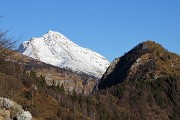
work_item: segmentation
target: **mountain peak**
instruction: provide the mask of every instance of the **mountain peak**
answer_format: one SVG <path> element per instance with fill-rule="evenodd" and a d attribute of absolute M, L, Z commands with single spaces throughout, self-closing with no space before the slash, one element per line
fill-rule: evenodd
<path fill-rule="evenodd" d="M 135 54 L 133 53 L 144 55 L 142 54 L 151 53 L 157 53 L 155 52 L 161 53 L 165 53 L 166 51 L 167 50 L 163 48 L 162 45 L 155 42 L 151 40 L 147 40 L 147 41 L 140 43 L 137 45 L 126 54 L 132 53 Z"/>
<path fill-rule="evenodd" d="M 165 49 L 159 44 L 155 42 L 151 41 L 147 41 L 139 44 L 132 49 L 124 55 L 120 57 L 110 64 L 110 65 L 106 72 L 103 76 L 99 85 L 99 88 L 102 89 L 106 87 L 109 87 L 124 81 L 124 80 L 128 80 L 132 81 L 137 80 L 151 79 L 160 77 L 167 74 L 172 74 L 172 75 L 176 74 L 180 74 L 179 70 L 180 68 L 179 64 L 180 58 L 178 55 L 169 52 Z"/>
<path fill-rule="evenodd" d="M 163 50 L 162 49 L 164 50 L 164 48 L 162 47 L 163 46 L 159 44 L 154 41 L 150 40 L 148 40 L 146 41 L 139 44 L 141 44 L 143 49 L 148 48 L 146 49 L 153 50 L 161 50 L 159 49 Z"/>
<path fill-rule="evenodd" d="M 48 33 L 59 33 L 59 32 L 51 30 L 48 30 L 47 34 Z"/>
<path fill-rule="evenodd" d="M 59 36 L 63 35 L 59 32 L 50 30 L 45 34 L 54 35 L 61 35 Z"/>
<path fill-rule="evenodd" d="M 100 78 L 105 71 L 109 64 L 109 63 L 104 57 L 97 53 L 91 50 L 79 46 L 67 38 L 63 35 L 61 33 L 49 30 L 46 34 L 42 35 L 44 36 L 39 38 L 34 38 L 27 42 L 24 42 L 20 47 L 18 51 L 28 56 L 39 60 L 46 63 L 63 68 L 69 69 L 76 72 L 80 73 L 84 73 L 88 75 L 93 76 L 97 78 Z"/>
<path fill-rule="evenodd" d="M 146 41 L 139 44 L 141 44 L 145 47 L 150 48 L 154 46 L 160 45 L 154 41 L 150 40 L 148 40 Z"/>
<path fill-rule="evenodd" d="M 158 44 L 154 41 L 152 40 L 148 40 L 142 43 L 146 44 Z"/>
<path fill-rule="evenodd" d="M 67 38 L 62 34 L 59 32 L 50 30 L 45 34 L 43 36 L 44 38 L 49 39 L 61 39 L 59 38 L 63 39 L 67 39 L 65 40 L 69 39 Z"/>

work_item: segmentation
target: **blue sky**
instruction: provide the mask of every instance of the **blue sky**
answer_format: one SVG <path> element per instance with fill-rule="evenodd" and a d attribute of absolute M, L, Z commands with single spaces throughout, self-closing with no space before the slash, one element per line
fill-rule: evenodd
<path fill-rule="evenodd" d="M 141 42 L 147 40 L 153 40 L 161 44 L 170 51 L 180 54 L 180 0 L 112 0 L 0 0 L 0 15 L 4 16 L 0 21 L 0 28 L 5 30 L 6 29 L 10 29 L 9 35 L 15 38 L 21 37 L 19 43 L 26 40 L 30 39 L 32 37 L 39 37 L 46 33 L 48 30 L 52 30 L 60 32 L 70 39 L 74 42 L 83 47 L 89 48 L 101 54 L 106 57 L 110 61 L 114 60 L 113 59 L 122 55 L 136 45 Z"/>

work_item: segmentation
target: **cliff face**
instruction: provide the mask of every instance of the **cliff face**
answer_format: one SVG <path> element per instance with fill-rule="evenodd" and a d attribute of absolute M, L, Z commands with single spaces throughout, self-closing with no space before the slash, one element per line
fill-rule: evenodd
<path fill-rule="evenodd" d="M 81 74 L 81 75 L 77 73 L 73 72 L 69 70 L 64 69 L 50 65 L 43 63 L 35 61 L 31 61 L 31 62 L 25 65 L 25 68 L 28 73 L 30 73 L 32 70 L 37 73 L 36 74 L 37 76 L 41 76 L 45 77 L 46 84 L 49 86 L 56 86 L 61 87 L 62 85 L 67 93 L 70 92 L 76 91 L 77 94 L 81 93 L 85 95 L 91 94 L 93 91 L 94 87 L 97 83 L 97 79 L 91 76 L 89 76 L 85 74 Z"/>
<path fill-rule="evenodd" d="M 126 80 L 132 81 L 140 79 L 146 79 L 157 78 L 167 74 L 175 75 L 180 75 L 180 58 L 177 54 L 171 53 L 164 49 L 161 45 L 156 43 L 152 41 L 147 41 L 142 43 L 141 43 L 135 47 L 127 53 L 121 57 L 118 58 L 112 62 L 100 81 L 99 85 L 99 89 L 103 89 L 107 87 L 112 87 L 110 86 L 115 85 L 122 82 Z"/>

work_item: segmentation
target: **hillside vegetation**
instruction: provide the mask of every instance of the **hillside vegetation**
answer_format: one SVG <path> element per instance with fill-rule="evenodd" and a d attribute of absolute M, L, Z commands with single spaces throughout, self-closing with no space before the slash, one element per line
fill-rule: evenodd
<path fill-rule="evenodd" d="M 180 56 L 176 54 L 171 53 L 164 49 L 161 45 L 156 43 L 152 41 L 148 41 L 141 43 L 135 47 L 123 56 L 117 59 L 113 62 L 111 64 L 102 78 L 99 84 L 99 88 L 110 93 L 119 98 L 119 105 L 127 111 L 132 115 L 136 115 L 132 118 L 141 119 L 179 119 L 180 117 L 180 86 Z"/>
<path fill-rule="evenodd" d="M 160 119 L 164 120 L 168 119 L 177 120 L 180 118 L 180 66 L 180 56 L 169 52 L 157 44 L 151 41 L 147 41 L 138 45 L 123 56 L 115 60 L 109 67 L 99 83 L 99 91 L 89 95 L 85 95 L 82 93 L 78 93 L 74 90 L 71 92 L 65 92 L 64 85 L 58 86 L 52 84 L 51 86 L 47 85 L 44 76 L 36 73 L 33 69 L 29 69 L 22 67 L 22 65 L 17 62 L 9 60 L 0 60 L 0 97 L 8 98 L 22 105 L 23 109 L 31 112 L 33 119 L 42 120 L 92 120 L 137 120 L 141 119 L 148 120 Z"/>

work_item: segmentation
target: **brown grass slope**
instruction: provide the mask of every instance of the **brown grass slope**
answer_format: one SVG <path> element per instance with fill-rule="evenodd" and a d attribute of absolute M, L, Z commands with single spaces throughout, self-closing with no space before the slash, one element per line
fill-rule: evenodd
<path fill-rule="evenodd" d="M 62 88 L 54 86 L 48 86 L 45 84 L 45 80 L 43 76 L 38 77 L 35 72 L 31 71 L 30 73 L 26 73 L 25 70 L 22 70 L 19 64 L 2 60 L 0 62 L 0 96 L 14 101 L 21 105 L 22 105 L 23 109 L 31 112 L 33 117 L 34 118 L 38 120 L 65 120 L 69 119 L 70 120 L 74 118 L 75 119 L 80 119 L 82 115 L 83 115 L 83 119 L 88 120 L 89 118 L 88 116 L 82 114 L 82 112 L 77 109 L 72 108 L 77 100 L 75 101 L 73 96 L 77 95 L 76 93 L 67 95 L 64 92 L 64 88 Z"/>

